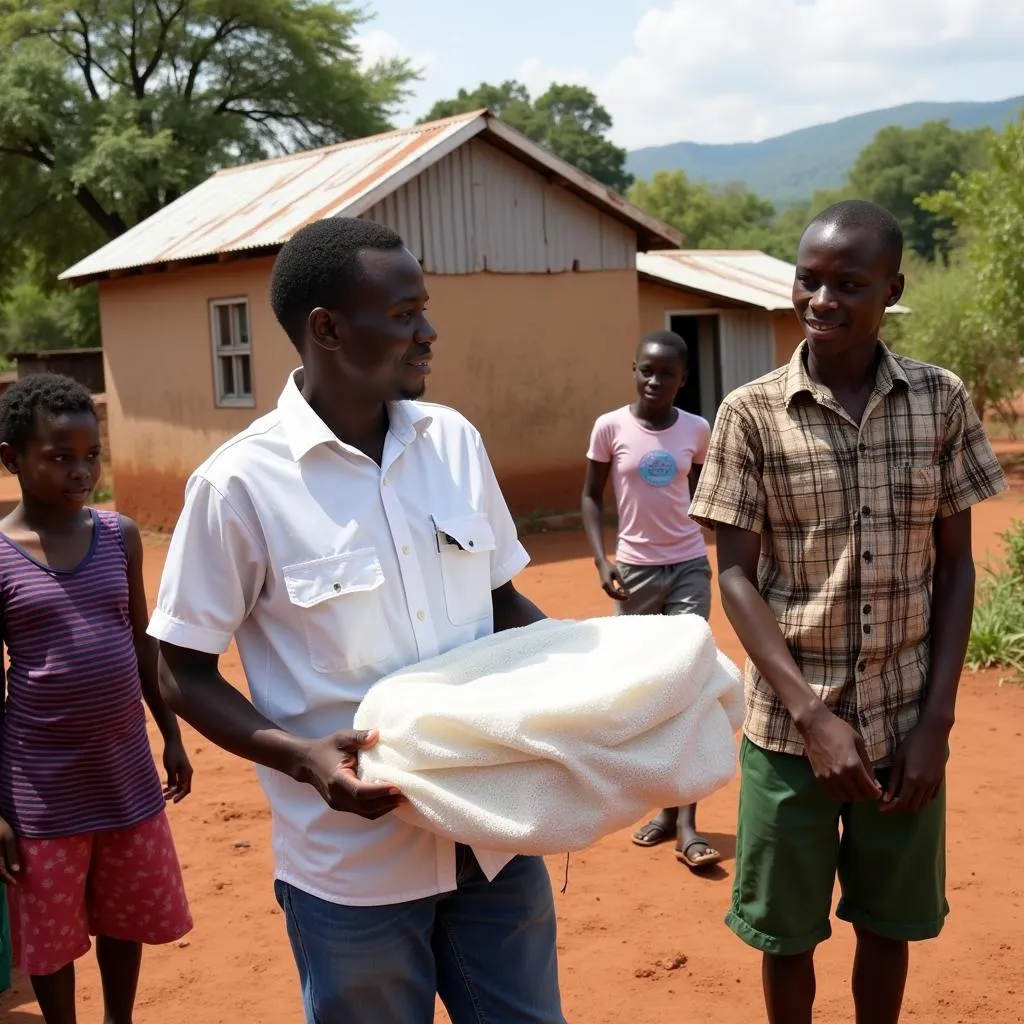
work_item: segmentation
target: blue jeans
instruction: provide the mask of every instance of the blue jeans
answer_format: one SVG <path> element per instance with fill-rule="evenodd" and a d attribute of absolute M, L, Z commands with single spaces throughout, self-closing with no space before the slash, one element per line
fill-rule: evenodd
<path fill-rule="evenodd" d="M 556 961 L 555 914 L 549 875 L 541 858 L 517 857 L 489 884 L 470 850 L 458 846 L 458 888 L 453 892 L 395 905 L 359 907 L 329 903 L 278 880 L 274 888 L 286 919 L 288 934 L 299 971 L 307 1024 L 433 1024 L 436 994 L 440 996 L 454 1024 L 566 1024 L 561 1010 Z"/>

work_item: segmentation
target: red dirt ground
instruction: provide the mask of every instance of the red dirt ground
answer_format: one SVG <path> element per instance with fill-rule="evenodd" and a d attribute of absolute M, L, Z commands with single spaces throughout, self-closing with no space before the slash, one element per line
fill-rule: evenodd
<path fill-rule="evenodd" d="M 618 1022 L 713 1021 L 717 1024 L 749 1024 L 762 1019 L 758 959 L 721 924 L 729 900 L 737 793 L 735 783 L 701 806 L 700 825 L 728 858 L 716 878 L 696 878 L 675 862 L 670 849 L 638 850 L 622 832 L 571 858 L 568 893 L 557 895 L 564 1000 L 567 1019 L 584 1024 Z M 953 912 L 942 938 L 915 952 L 904 1017 L 913 1023 L 1024 1022 L 1024 874 L 1022 870 L 1024 766 L 1024 688 L 991 673 L 964 677 L 949 780 L 949 894 Z M 294 969 L 279 912 L 272 898 L 268 812 L 251 768 L 189 733 L 196 772 L 195 794 L 171 813 L 197 928 L 183 944 L 146 951 L 136 1024 L 178 1024 L 187 1019 L 205 1024 L 300 1024 L 302 1018 Z M 552 615 L 580 617 L 608 612 L 580 534 L 560 533 L 526 538 L 535 562 L 520 581 L 524 590 Z M 852 945 L 849 929 L 840 923 L 832 940 L 819 950 L 819 1023 L 836 1024 L 853 1019 L 848 993 Z M 997 550 L 994 534 L 1023 512 L 1019 477 L 1012 494 L 984 505 L 974 516 L 979 561 Z M 22 978 L 11 995 L 0 997 L 3 1024 L 28 1024 L 42 1020 Z M 88 957 L 80 969 L 80 1020 L 98 1020 L 101 1012 L 95 966 Z M 164 554 L 157 538 L 147 545 L 149 596 L 155 593 Z M 719 607 L 712 623 L 725 652 L 739 659 L 738 644 Z M 561 888 L 565 861 L 555 858 L 550 865 L 557 889 Z M 240 683 L 237 657 L 226 659 L 228 676 Z"/>

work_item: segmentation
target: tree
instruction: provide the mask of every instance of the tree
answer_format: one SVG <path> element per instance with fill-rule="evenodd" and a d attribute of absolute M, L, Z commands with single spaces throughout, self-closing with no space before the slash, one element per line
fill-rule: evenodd
<path fill-rule="evenodd" d="M 354 5 L 325 0 L 29 0 L 0 0 L 0 290 L 30 266 L 49 287 L 56 271 L 160 209 L 220 167 L 273 154 L 332 143 L 386 129 L 415 74 L 405 61 L 390 60 L 362 69 L 353 35 L 365 16 Z"/>
<path fill-rule="evenodd" d="M 736 240 L 741 236 L 765 241 L 769 236 L 775 212 L 773 205 L 740 184 L 713 186 L 691 179 L 682 171 L 661 172 L 655 174 L 650 181 L 638 181 L 629 192 L 629 199 L 642 209 L 679 230 L 689 248 L 737 248 Z"/>
<path fill-rule="evenodd" d="M 852 195 L 875 202 L 892 212 L 901 225 L 909 248 L 928 260 L 948 258 L 954 233 L 952 219 L 926 209 L 916 202 L 919 196 L 948 189 L 956 176 L 980 167 L 984 164 L 987 130 L 959 131 L 952 129 L 946 121 L 933 121 L 913 130 L 892 126 L 882 129 L 859 155 L 849 173 L 849 191 Z"/>
<path fill-rule="evenodd" d="M 884 331 L 885 341 L 912 357 L 950 369 L 965 382 L 976 410 L 983 417 L 987 411 L 997 412 L 1012 427 L 1016 421 L 1012 404 L 1024 385 L 1020 342 L 1000 332 L 990 330 L 986 315 L 977 304 L 980 288 L 977 269 L 963 258 L 954 257 L 949 264 L 930 264 L 912 277 L 905 301 L 910 313 L 887 315 Z"/>
<path fill-rule="evenodd" d="M 951 189 L 919 200 L 922 210 L 952 221 L 964 240 L 964 259 L 972 274 L 970 305 L 981 359 L 995 361 L 994 373 L 1005 372 L 1008 376 L 1006 387 L 1013 388 L 1014 396 L 1021 388 L 1021 360 L 1024 356 L 1024 267 L 1020 247 L 1024 232 L 1024 113 L 1018 121 L 1007 126 L 1002 133 L 990 136 L 987 148 L 988 165 L 954 177 Z"/>
<path fill-rule="evenodd" d="M 455 98 L 436 102 L 422 121 L 429 121 L 486 108 L 507 123 L 604 184 L 621 192 L 629 188 L 633 178 L 625 171 L 626 151 L 614 145 L 606 136 L 613 123 L 609 114 L 589 89 L 576 85 L 554 84 L 534 101 L 525 86 L 515 81 L 507 81 L 497 86 L 485 83 L 470 91 L 461 88 Z"/>
<path fill-rule="evenodd" d="M 99 314 L 94 286 L 75 290 L 63 289 L 45 290 L 27 274 L 8 288 L 7 299 L 0 310 L 0 358 L 6 358 L 13 352 L 48 350 L 75 347 L 95 347 L 100 345 Z"/>

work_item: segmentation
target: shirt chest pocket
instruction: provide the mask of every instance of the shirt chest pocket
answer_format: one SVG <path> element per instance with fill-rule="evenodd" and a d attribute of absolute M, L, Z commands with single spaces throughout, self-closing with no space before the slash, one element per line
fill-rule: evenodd
<path fill-rule="evenodd" d="M 450 622 L 456 626 L 469 625 L 489 618 L 492 613 L 491 594 L 491 555 L 496 547 L 493 529 L 484 513 L 452 518 L 434 519 L 446 610 Z"/>
<path fill-rule="evenodd" d="M 384 582 L 384 574 L 375 548 L 366 548 L 343 554 L 285 567 L 283 573 L 288 596 L 304 629 L 312 667 L 318 672 L 333 673 L 349 671 L 384 660 L 389 655 L 390 641 L 383 612 L 380 588 Z"/>
<path fill-rule="evenodd" d="M 939 466 L 933 463 L 919 464 L 904 462 L 889 466 L 889 476 L 894 518 L 898 527 L 908 528 L 912 531 L 930 530 L 938 511 L 940 492 Z"/>

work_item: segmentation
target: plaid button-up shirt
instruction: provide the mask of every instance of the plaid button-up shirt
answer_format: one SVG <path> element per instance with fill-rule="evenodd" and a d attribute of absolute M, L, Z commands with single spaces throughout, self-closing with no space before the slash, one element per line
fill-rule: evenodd
<path fill-rule="evenodd" d="M 721 406 L 690 514 L 709 528 L 720 522 L 761 534 L 758 589 L 773 611 L 789 647 L 807 682 L 833 712 L 860 731 L 872 762 L 883 765 L 918 720 L 929 666 L 929 639 L 935 518 L 951 516 L 1007 488 L 1006 481 L 962 382 L 948 371 L 883 351 L 872 392 L 861 423 L 857 424 L 826 389 L 815 384 L 806 372 L 806 342 L 787 365 L 731 393 Z M 745 735 L 755 744 L 771 751 L 802 754 L 805 746 L 786 709 L 757 669 L 747 662 Z"/>

